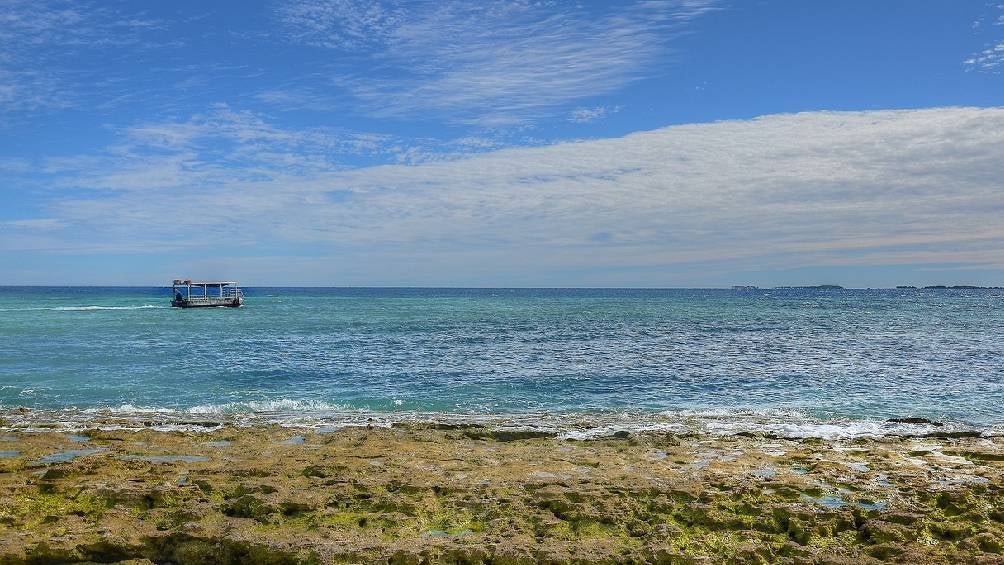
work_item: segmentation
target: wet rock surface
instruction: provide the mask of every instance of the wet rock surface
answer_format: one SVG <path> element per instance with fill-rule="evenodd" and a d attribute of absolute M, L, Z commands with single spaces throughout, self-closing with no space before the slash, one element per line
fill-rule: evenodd
<path fill-rule="evenodd" d="M 794 440 L 752 436 L 711 437 L 640 433 L 575 442 L 543 434 L 494 433 L 488 430 L 415 425 L 383 429 L 349 428 L 322 433 L 281 428 L 225 428 L 209 432 L 87 431 L 89 453 L 65 460 L 50 456 L 68 451 L 66 434 L 7 432 L 18 453 L 0 459 L 0 563 L 148 562 L 163 563 L 531 563 L 535 562 L 756 563 L 863 563 L 887 561 L 925 563 L 1004 563 L 1004 439 L 977 437 L 892 438 L 848 441 Z"/>

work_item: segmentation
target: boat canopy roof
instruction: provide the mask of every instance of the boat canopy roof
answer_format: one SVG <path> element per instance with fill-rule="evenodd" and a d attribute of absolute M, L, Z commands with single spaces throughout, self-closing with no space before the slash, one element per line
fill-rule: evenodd
<path fill-rule="evenodd" d="M 236 286 L 239 284 L 234 281 L 194 281 L 190 279 L 174 279 L 173 284 L 174 285 L 209 286 Z"/>

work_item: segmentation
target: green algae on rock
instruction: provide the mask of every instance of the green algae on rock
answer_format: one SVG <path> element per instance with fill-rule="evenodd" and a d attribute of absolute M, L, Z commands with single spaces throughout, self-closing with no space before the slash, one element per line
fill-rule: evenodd
<path fill-rule="evenodd" d="M 866 562 L 887 560 L 932 563 L 1001 562 L 1004 536 L 1004 444 L 1000 438 L 895 438 L 842 441 L 794 440 L 753 436 L 678 436 L 655 432 L 572 441 L 545 434 L 514 435 L 481 428 L 415 425 L 383 429 L 350 428 L 319 434 L 297 429 L 304 443 L 286 443 L 292 433 L 286 428 L 227 428 L 211 432 L 91 431 L 88 443 L 102 454 L 42 464 L 42 458 L 65 448 L 67 436 L 56 433 L 20 433 L 15 437 L 19 454 L 0 460 L 0 563 L 148 561 L 187 563 L 332 563 L 341 562 L 432 563 L 631 562 Z"/>

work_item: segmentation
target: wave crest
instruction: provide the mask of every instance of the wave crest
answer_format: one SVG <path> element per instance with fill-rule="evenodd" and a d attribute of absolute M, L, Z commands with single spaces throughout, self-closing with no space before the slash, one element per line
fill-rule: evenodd
<path fill-rule="evenodd" d="M 312 400 L 280 399 L 249 401 L 200 405 L 185 409 L 185 413 L 204 415 L 223 414 L 268 413 L 272 414 L 295 413 L 310 413 L 343 412 L 353 410 L 349 407 L 344 405 Z"/>
<path fill-rule="evenodd" d="M 272 425 L 329 431 L 348 426 L 367 426 L 388 427 L 400 424 L 443 424 L 492 428 L 546 431 L 565 439 L 581 440 L 611 436 L 619 432 L 642 433 L 701 434 L 711 436 L 730 436 L 740 434 L 757 434 L 790 439 L 817 438 L 831 440 L 884 437 L 921 437 L 939 434 L 973 434 L 991 437 L 1004 435 L 1004 425 L 978 427 L 960 423 L 912 423 L 871 419 L 858 420 L 820 419 L 790 412 L 771 414 L 714 410 L 705 412 L 685 411 L 673 413 L 548 413 L 492 414 L 403 411 L 379 411 L 315 400 L 293 399 L 269 399 L 171 408 L 125 404 L 113 407 L 52 410 L 33 410 L 23 407 L 5 411 L 6 428 L 23 430 L 82 429 L 136 429 L 205 431 L 227 425 L 241 426 Z"/>

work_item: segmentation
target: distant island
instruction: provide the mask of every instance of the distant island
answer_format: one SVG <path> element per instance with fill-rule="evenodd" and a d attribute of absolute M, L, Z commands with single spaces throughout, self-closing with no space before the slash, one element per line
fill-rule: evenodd
<path fill-rule="evenodd" d="M 956 285 L 931 285 L 920 287 L 913 285 L 897 285 L 894 289 L 905 290 L 1004 290 L 1004 287 L 998 286 Z M 829 284 L 814 285 L 778 286 L 770 288 L 772 290 L 846 290 L 844 286 Z M 731 289 L 749 291 L 762 289 L 755 285 L 733 285 Z"/>
<path fill-rule="evenodd" d="M 959 285 L 929 285 L 921 288 L 921 289 L 926 290 L 998 290 L 1004 289 L 1004 287 L 996 286 Z M 898 289 L 918 289 L 918 287 L 909 285 L 901 285 L 896 287 Z"/>
<path fill-rule="evenodd" d="M 824 290 L 842 290 L 845 288 L 839 285 L 825 284 L 819 285 L 812 285 L 790 286 L 779 286 L 773 288 L 780 290 L 803 290 L 807 289 Z"/>

